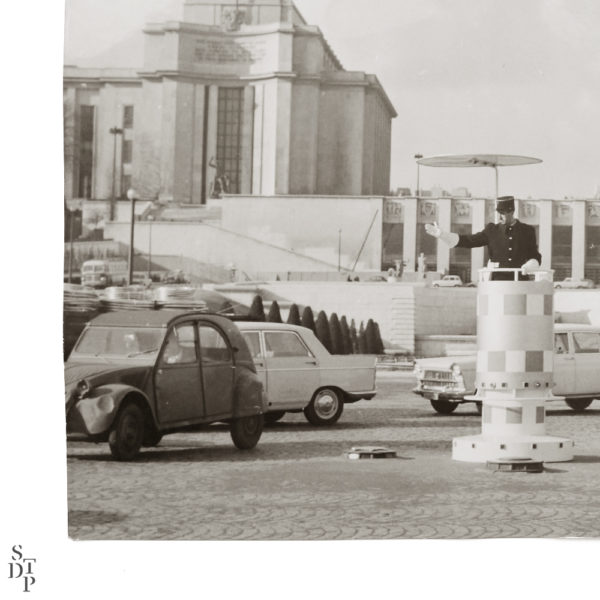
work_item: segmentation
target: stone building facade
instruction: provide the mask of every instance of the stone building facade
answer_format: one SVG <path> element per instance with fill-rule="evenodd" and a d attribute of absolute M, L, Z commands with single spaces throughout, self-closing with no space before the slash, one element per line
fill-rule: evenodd
<path fill-rule="evenodd" d="M 249 0 L 245 3 L 222 0 L 185 0 L 182 21 L 148 24 L 144 29 L 144 65 L 140 68 L 125 69 L 107 68 L 93 69 L 64 66 L 65 146 L 65 198 L 111 201 L 110 221 L 115 216 L 114 204 L 133 186 L 142 198 L 185 204 L 205 204 L 207 199 L 220 193 L 263 195 L 360 195 L 389 194 L 391 121 L 397 114 L 376 76 L 344 69 L 317 26 L 308 25 L 290 0 Z"/>

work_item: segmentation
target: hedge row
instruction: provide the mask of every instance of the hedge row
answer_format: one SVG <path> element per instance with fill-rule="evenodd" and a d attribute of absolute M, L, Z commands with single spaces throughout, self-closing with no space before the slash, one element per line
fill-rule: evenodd
<path fill-rule="evenodd" d="M 354 319 L 348 322 L 345 316 L 340 317 L 334 312 L 328 317 L 324 311 L 319 311 L 315 320 L 312 308 L 308 306 L 304 308 L 301 315 L 297 304 L 291 304 L 287 320 L 288 324 L 299 325 L 311 329 L 324 346 L 333 354 L 384 354 L 384 348 L 380 333 L 378 324 L 371 319 L 368 320 L 366 326 L 361 322 L 357 331 Z M 272 302 L 267 315 L 266 316 L 261 295 L 256 295 L 253 300 L 248 315 L 252 320 L 281 323 L 283 322 L 277 301 Z"/>

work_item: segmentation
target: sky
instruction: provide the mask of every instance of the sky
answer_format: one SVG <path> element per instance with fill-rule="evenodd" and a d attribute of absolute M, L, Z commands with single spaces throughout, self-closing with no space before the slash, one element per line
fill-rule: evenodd
<path fill-rule="evenodd" d="M 542 164 L 499 168 L 499 193 L 536 198 L 593 197 L 600 189 L 600 3 L 596 0 L 353 0 L 296 0 L 296 5 L 308 23 L 318 25 L 345 69 L 370 72 L 378 77 L 398 114 L 392 125 L 391 189 L 416 186 L 417 169 L 413 155 L 468 154 L 518 154 L 542 159 Z M 103 0 L 66 0 L 65 59 L 67 64 L 135 66 L 141 62 L 141 29 L 146 22 L 182 19 L 183 0 Z M 459 169 L 420 167 L 421 188 L 439 185 L 448 190 L 465 185 L 474 195 L 494 195 L 495 177 L 492 169 Z"/>

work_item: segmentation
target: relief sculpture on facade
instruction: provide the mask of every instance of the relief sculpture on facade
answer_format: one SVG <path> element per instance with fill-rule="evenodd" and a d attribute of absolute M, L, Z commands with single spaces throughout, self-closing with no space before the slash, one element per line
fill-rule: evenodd
<path fill-rule="evenodd" d="M 245 21 L 246 11 L 238 7 L 223 6 L 221 14 L 221 26 L 226 31 L 237 31 L 244 22 Z"/>

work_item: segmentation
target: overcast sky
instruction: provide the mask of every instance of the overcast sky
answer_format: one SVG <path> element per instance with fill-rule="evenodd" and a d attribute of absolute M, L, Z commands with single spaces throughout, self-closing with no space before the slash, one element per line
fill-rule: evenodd
<path fill-rule="evenodd" d="M 318 25 L 346 70 L 366 71 L 377 75 L 398 113 L 392 124 L 391 188 L 416 186 L 415 152 L 425 155 L 482 153 L 519 154 L 543 159 L 542 165 L 500 168 L 500 193 L 534 198 L 593 197 L 600 185 L 600 1 L 591 0 L 296 0 L 296 5 L 309 24 Z M 141 29 L 146 22 L 181 19 L 183 0 L 66 0 L 65 63 L 82 65 L 139 66 L 141 59 Z M 422 188 L 439 184 L 448 190 L 464 184 L 475 194 L 492 196 L 494 192 L 494 175 L 491 169 L 456 169 L 421 167 Z"/>

